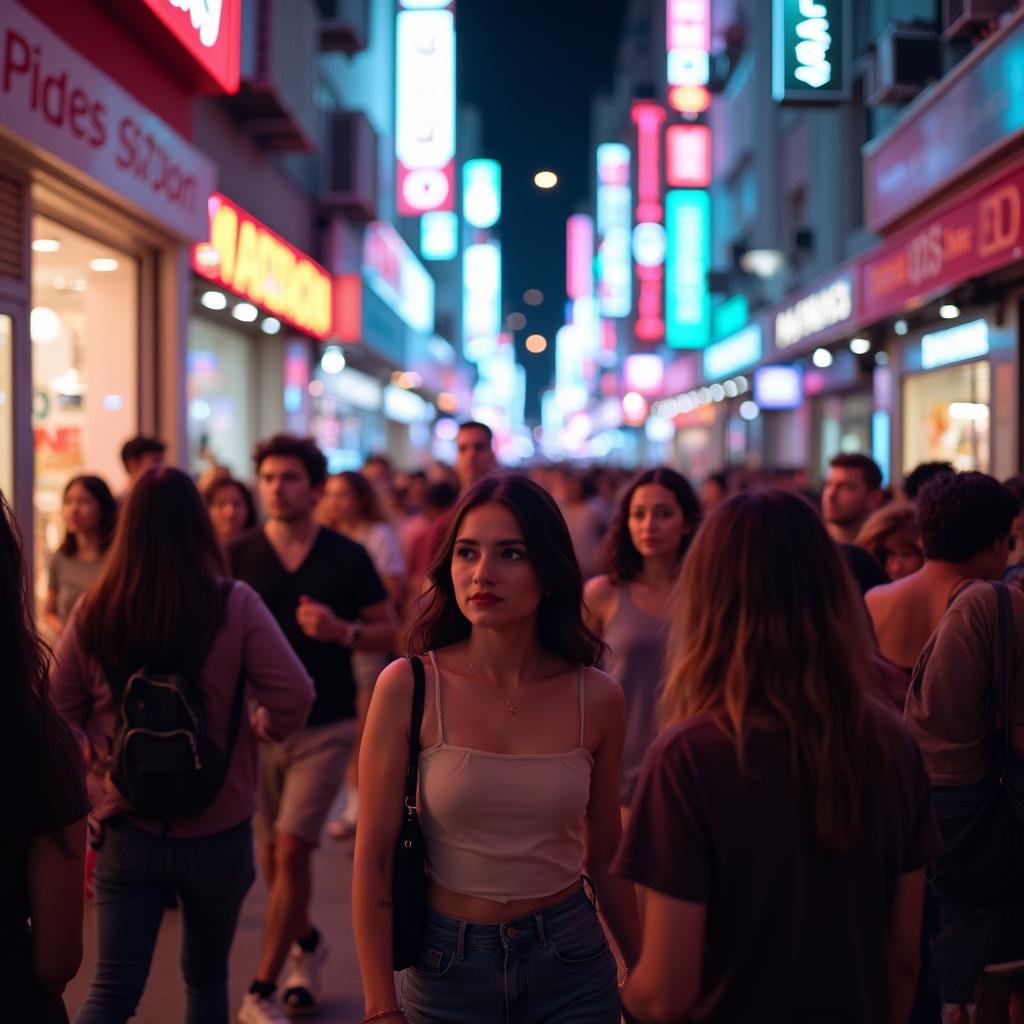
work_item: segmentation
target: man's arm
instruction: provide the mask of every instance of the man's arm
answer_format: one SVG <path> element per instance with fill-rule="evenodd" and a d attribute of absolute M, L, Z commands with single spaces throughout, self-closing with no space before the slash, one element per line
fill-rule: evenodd
<path fill-rule="evenodd" d="M 367 651 L 388 651 L 394 648 L 397 631 L 397 620 L 390 602 L 385 600 L 361 608 L 358 619 L 350 621 L 338 617 L 330 607 L 302 594 L 296 614 L 298 625 L 307 636 L 320 641 L 337 643 L 352 649 Z"/>

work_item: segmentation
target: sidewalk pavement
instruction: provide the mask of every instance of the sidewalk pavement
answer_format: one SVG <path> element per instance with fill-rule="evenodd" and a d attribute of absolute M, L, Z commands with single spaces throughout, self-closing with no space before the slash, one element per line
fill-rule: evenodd
<path fill-rule="evenodd" d="M 324 971 L 325 985 L 320 1008 L 313 1020 L 321 1024 L 358 1024 L 362 1017 L 362 998 L 351 924 L 352 841 L 341 843 L 326 838 L 314 858 L 314 923 L 326 936 L 331 950 Z M 182 1024 L 184 1017 L 184 989 L 179 965 L 180 923 L 177 911 L 166 911 L 146 988 L 133 1022 L 140 1024 Z M 244 903 L 230 958 L 230 1010 L 232 1022 L 243 994 L 251 982 L 260 951 L 266 891 L 262 878 L 257 879 Z M 94 914 L 91 901 L 86 900 L 85 951 L 81 970 L 64 994 L 70 1019 L 84 998 L 91 978 L 95 956 Z"/>

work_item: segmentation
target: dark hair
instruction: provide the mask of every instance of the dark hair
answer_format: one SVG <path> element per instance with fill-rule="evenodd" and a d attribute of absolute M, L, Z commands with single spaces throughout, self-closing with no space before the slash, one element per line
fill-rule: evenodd
<path fill-rule="evenodd" d="M 1024 476 L 1016 475 L 1010 477 L 1003 481 L 1004 488 L 1018 501 L 1019 511 L 1024 509 Z"/>
<path fill-rule="evenodd" d="M 705 480 L 705 484 L 712 483 L 720 487 L 723 493 L 727 495 L 729 490 L 728 479 L 725 473 L 721 472 L 713 472 L 708 475 Z"/>
<path fill-rule="evenodd" d="M 224 611 L 217 576 L 225 571 L 224 559 L 209 517 L 195 484 L 184 472 L 163 465 L 146 471 L 128 496 L 103 573 L 85 597 L 78 628 L 82 649 L 102 664 L 130 671 L 147 664 L 161 669 L 182 668 L 182 658 L 205 649 L 223 621 Z"/>
<path fill-rule="evenodd" d="M 167 448 L 166 443 L 155 437 L 143 435 L 137 435 L 124 443 L 121 450 L 121 459 L 126 472 L 129 468 L 129 463 L 135 461 L 145 455 L 150 454 L 164 455 Z"/>
<path fill-rule="evenodd" d="M 378 465 L 389 471 L 393 468 L 390 458 L 386 455 L 382 453 L 371 453 L 364 461 L 364 467 L 368 465 Z"/>
<path fill-rule="evenodd" d="M 943 474 L 933 477 L 922 489 L 917 497 L 918 519 L 925 559 L 955 562 L 966 561 L 1010 533 L 1013 520 L 1019 511 L 1019 503 L 1007 489 L 991 476 L 977 471 L 957 474 Z"/>
<path fill-rule="evenodd" d="M 829 463 L 830 467 L 860 470 L 868 489 L 872 491 L 880 489 L 882 485 L 882 473 L 877 463 L 869 456 L 859 453 L 847 453 L 843 452 L 834 456 Z"/>
<path fill-rule="evenodd" d="M 241 495 L 246 508 L 246 518 L 242 528 L 248 530 L 255 526 L 257 521 L 254 499 L 250 490 L 244 483 L 233 477 L 227 476 L 213 480 L 205 489 L 203 496 L 205 503 L 208 508 L 212 506 L 220 492 L 226 489 L 235 489 Z"/>
<path fill-rule="evenodd" d="M 514 515 L 522 531 L 528 557 L 541 583 L 544 595 L 536 621 L 540 646 L 573 664 L 596 664 L 605 646 L 586 625 L 582 616 L 583 581 L 568 530 L 560 510 L 548 492 L 522 474 L 491 473 L 472 485 L 451 514 L 440 546 L 426 574 L 430 582 L 423 610 L 409 628 L 404 644 L 410 654 L 419 654 L 461 641 L 470 635 L 471 626 L 457 605 L 451 571 L 455 542 L 463 520 L 469 510 L 491 503 L 501 504 Z"/>
<path fill-rule="evenodd" d="M 100 509 L 100 518 L 98 526 L 100 553 L 106 552 L 112 541 L 117 519 L 118 506 L 108 486 L 100 477 L 93 475 L 78 475 L 68 481 L 63 493 L 64 501 L 73 485 L 80 484 L 98 504 Z M 76 537 L 68 530 L 58 549 L 62 554 L 72 557 L 77 554 L 78 547 Z"/>
<path fill-rule="evenodd" d="M 369 480 L 359 471 L 345 471 L 337 475 L 337 478 L 344 480 L 352 489 L 356 497 L 359 508 L 359 518 L 372 522 L 387 522 L 386 518 L 381 509 L 376 490 Z"/>
<path fill-rule="evenodd" d="M 11 785 L 0 809 L 0 848 L 10 864 L 22 856 L 31 833 L 42 832 L 52 836 L 67 855 L 71 854 L 63 839 L 63 796 L 68 784 L 59 771 L 67 765 L 80 765 L 81 757 L 69 727 L 53 705 L 49 682 L 50 650 L 37 634 L 32 613 L 34 603 L 17 524 L 4 496 L 0 492 L 0 647 L 4 658 L 3 697 L 7 734 L 0 750 L 0 766 Z M 66 757 L 56 756 L 58 746 L 64 745 Z"/>
<path fill-rule="evenodd" d="M 955 471 L 951 463 L 947 461 L 932 461 L 918 464 L 904 479 L 903 490 L 907 499 L 914 500 L 925 484 L 938 475 L 953 475 Z"/>
<path fill-rule="evenodd" d="M 424 504 L 440 511 L 444 511 L 452 507 L 458 498 L 459 490 L 448 481 L 438 481 L 428 486 L 424 495 Z"/>
<path fill-rule="evenodd" d="M 327 474 L 327 461 L 323 453 L 311 437 L 301 437 L 286 433 L 279 433 L 257 444 L 252 455 L 257 474 L 265 458 L 275 456 L 296 458 L 303 463 L 311 485 L 318 486 L 325 482 Z"/>
<path fill-rule="evenodd" d="M 474 429 L 483 431 L 486 435 L 489 443 L 493 442 L 493 432 L 491 428 L 485 424 L 481 422 L 473 420 L 467 420 L 458 424 L 458 433 L 468 429 Z"/>
<path fill-rule="evenodd" d="M 603 557 L 605 568 L 612 582 L 617 584 L 635 579 L 643 566 L 643 558 L 633 543 L 629 530 L 629 512 L 633 496 L 640 487 L 653 484 L 664 487 L 672 493 L 683 514 L 686 529 L 677 552 L 677 560 L 681 562 L 702 519 L 702 510 L 698 497 L 685 477 L 671 469 L 662 467 L 643 471 L 631 480 L 620 498 L 618 508 L 606 534 L 603 549 Z"/>

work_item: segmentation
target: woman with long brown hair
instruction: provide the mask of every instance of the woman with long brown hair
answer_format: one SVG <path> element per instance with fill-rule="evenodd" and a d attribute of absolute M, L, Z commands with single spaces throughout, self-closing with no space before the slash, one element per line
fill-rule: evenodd
<path fill-rule="evenodd" d="M 918 748 L 899 722 L 872 699 L 871 641 L 852 578 L 814 510 L 798 495 L 771 491 L 732 498 L 706 520 L 689 551 L 673 598 L 669 666 L 662 706 L 666 728 L 645 761 L 631 820 L 615 869 L 644 887 L 643 952 L 624 989 L 627 1021 L 672 1022 L 688 1016 L 719 1024 L 756 1020 L 828 1021 L 834 1024 L 905 1024 L 915 989 L 925 866 L 938 849 L 927 781 Z"/>
<path fill-rule="evenodd" d="M 582 581 L 565 522 L 549 494 L 523 475 L 487 476 L 472 486 L 454 510 L 431 568 L 424 610 L 409 632 L 408 649 L 426 661 L 427 677 L 419 759 L 419 812 L 424 831 L 427 874 L 427 914 L 418 963 L 403 974 L 401 1006 L 396 998 L 392 968 L 392 864 L 403 811 L 414 672 L 408 661 L 393 662 L 380 676 L 371 704 L 361 754 L 360 777 L 364 798 L 356 839 L 353 916 L 368 1021 L 467 1024 L 515 1018 L 525 1024 L 619 1024 L 615 961 L 582 881 L 586 869 L 626 965 L 633 963 L 639 930 L 634 887 L 607 872 L 620 835 L 618 772 L 625 720 L 621 689 L 594 666 L 602 645 L 581 617 Z"/>
<path fill-rule="evenodd" d="M 145 471 L 126 501 L 103 576 L 73 610 L 56 654 L 55 696 L 66 718 L 86 735 L 92 756 L 89 786 L 93 803 L 97 961 L 90 990 L 75 1024 L 116 1024 L 132 1017 L 143 991 L 168 889 L 177 893 L 183 917 L 183 967 L 189 1024 L 227 1022 L 227 958 L 242 901 L 254 877 L 250 820 L 255 810 L 257 739 L 277 739 L 301 727 L 312 704 L 312 684 L 270 612 L 250 586 L 225 581 L 223 555 L 197 488 L 181 470 L 163 466 Z M 185 800 L 170 771 L 179 767 L 178 742 L 187 742 L 185 765 L 200 771 L 222 760 L 223 776 L 187 776 Z M 172 729 L 163 724 L 168 706 L 183 705 L 182 726 Z M 260 706 L 252 723 L 243 710 L 247 693 Z M 141 714 L 149 722 L 126 733 L 129 715 L 134 725 Z M 147 784 L 153 776 L 165 780 L 158 792 Z M 175 806 L 195 805 L 187 814 L 171 808 Z M 136 805 L 148 791 L 146 807 Z"/>

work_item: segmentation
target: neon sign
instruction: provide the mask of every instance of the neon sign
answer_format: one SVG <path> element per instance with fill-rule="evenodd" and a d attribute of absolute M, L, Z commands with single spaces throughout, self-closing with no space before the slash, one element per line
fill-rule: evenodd
<path fill-rule="evenodd" d="M 661 202 L 661 126 L 666 116 L 665 110 L 655 102 L 641 101 L 633 104 L 631 114 L 637 129 L 637 186 L 636 225 L 633 230 L 633 251 L 637 264 L 638 293 L 637 300 L 637 317 L 634 329 L 637 339 L 650 342 L 659 341 L 665 334 L 665 323 L 663 315 L 664 249 L 663 209 Z"/>
<path fill-rule="evenodd" d="M 477 363 L 497 352 L 500 330 L 501 308 L 501 252 L 497 242 L 489 241 L 467 246 L 463 254 L 463 310 L 464 356 Z"/>
<path fill-rule="evenodd" d="M 594 286 L 593 273 L 594 229 L 593 220 L 586 214 L 574 214 L 567 219 L 567 244 L 566 293 L 571 300 L 593 295 Z"/>
<path fill-rule="evenodd" d="M 463 215 L 468 224 L 473 227 L 483 229 L 490 228 L 498 221 L 501 211 L 501 166 L 494 160 L 474 159 L 465 162 L 463 166 Z"/>
<path fill-rule="evenodd" d="M 666 269 L 666 332 L 668 345 L 673 348 L 702 348 L 708 344 L 711 324 L 710 297 L 707 280 L 711 257 L 710 196 L 704 190 L 671 190 L 666 197 L 666 222 L 668 246 Z"/>
<path fill-rule="evenodd" d="M 665 135 L 666 159 L 666 184 L 671 188 L 705 189 L 711 184 L 711 142 L 710 129 L 704 125 L 677 124 L 669 126 Z"/>
<path fill-rule="evenodd" d="M 457 213 L 443 211 L 432 211 L 422 215 L 420 222 L 420 251 L 424 259 L 435 261 L 444 261 L 454 259 L 458 251 L 458 237 L 459 223 Z"/>
<path fill-rule="evenodd" d="M 433 332 L 435 315 L 435 281 L 391 223 L 377 221 L 368 225 L 364 235 L 363 262 L 362 271 L 365 282 L 390 309 L 412 329 L 424 333 Z"/>
<path fill-rule="evenodd" d="M 838 101 L 848 97 L 848 54 L 850 34 L 847 22 L 851 6 L 843 0 L 774 0 L 772 37 L 773 41 L 773 97 L 777 102 Z"/>
<path fill-rule="evenodd" d="M 698 113 L 707 109 L 709 102 L 711 31 L 710 0 L 666 0 L 667 79 L 669 87 L 669 100 L 673 108 L 684 114 Z"/>
<path fill-rule="evenodd" d="M 626 317 L 630 315 L 632 304 L 632 288 L 630 254 L 631 203 L 630 178 L 630 149 L 621 143 L 605 143 L 597 146 L 597 186 L 596 209 L 597 261 L 597 292 L 601 315 L 605 317 Z"/>
<path fill-rule="evenodd" d="M 238 91 L 240 82 L 240 33 L 242 0 L 142 0 L 145 4 L 210 77 L 222 92 L 232 95 Z"/>
<path fill-rule="evenodd" d="M 209 197 L 209 241 L 193 246 L 191 263 L 197 274 L 258 306 L 283 321 L 319 339 L 325 339 L 333 333 L 332 277 L 325 269 L 223 195 L 215 193 Z"/>
<path fill-rule="evenodd" d="M 400 215 L 417 216 L 430 211 L 454 209 L 455 111 L 455 49 L 454 16 L 449 10 L 403 10 L 397 14 L 397 87 L 396 106 L 397 210 Z"/>

